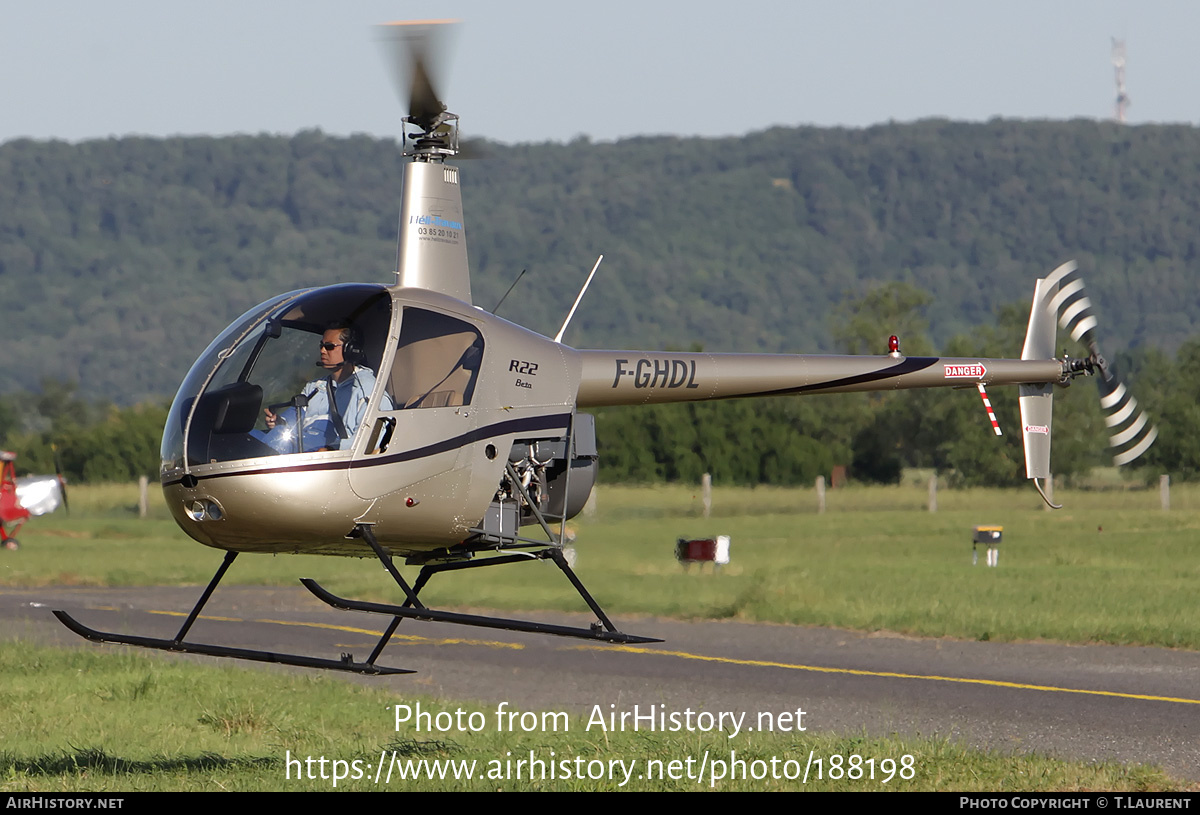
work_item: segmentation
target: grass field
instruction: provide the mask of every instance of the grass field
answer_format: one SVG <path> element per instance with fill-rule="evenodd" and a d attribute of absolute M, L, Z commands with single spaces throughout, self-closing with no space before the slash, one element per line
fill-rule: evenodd
<path fill-rule="evenodd" d="M 697 491 L 682 487 L 601 487 L 595 515 L 577 518 L 577 572 L 609 613 L 765 621 L 987 640 L 1049 640 L 1080 643 L 1140 644 L 1200 649 L 1200 616 L 1194 611 L 1194 588 L 1200 580 L 1200 489 L 1190 485 L 1172 489 L 1172 510 L 1161 511 L 1157 490 L 1058 491 L 1064 510 L 1046 512 L 1034 490 L 941 490 L 938 513 L 927 512 L 925 487 L 855 487 L 828 492 L 826 513 L 817 515 L 813 489 L 716 489 L 711 518 L 702 518 Z M 115 486 L 73 489 L 71 517 L 60 514 L 33 520 L 23 532 L 20 552 L 0 554 L 0 586 L 204 584 L 219 563 L 221 553 L 190 541 L 170 522 L 157 492 L 149 520 L 135 517 L 136 488 Z M 425 594 L 436 604 L 506 609 L 578 610 L 582 604 L 552 564 L 540 562 L 434 579 Z M 398 593 L 375 564 L 359 559 L 244 555 L 225 579 L 232 584 L 291 584 L 300 576 L 316 577 L 337 593 L 374 599 L 393 599 Z M 710 567 L 686 571 L 672 557 L 677 536 L 731 535 L 733 563 L 715 574 Z M 972 566 L 970 536 L 974 524 L 1004 525 L 999 568 Z"/>

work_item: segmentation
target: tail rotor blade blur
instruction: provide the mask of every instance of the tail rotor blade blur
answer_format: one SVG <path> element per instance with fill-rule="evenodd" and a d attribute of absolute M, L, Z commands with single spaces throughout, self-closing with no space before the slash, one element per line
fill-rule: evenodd
<path fill-rule="evenodd" d="M 1098 382 L 1101 395 L 1101 406 L 1105 414 L 1105 421 L 1110 433 L 1110 445 L 1114 450 L 1114 465 L 1121 466 L 1136 460 L 1152 445 L 1157 436 L 1157 428 L 1149 424 L 1148 415 L 1114 374 L 1107 381 L 1102 378 Z"/>
<path fill-rule="evenodd" d="M 1118 377 L 1101 352 L 1096 334 L 1098 323 L 1074 261 L 1070 261 L 1055 269 L 1045 280 L 1048 291 L 1053 285 L 1059 288 L 1049 301 L 1049 308 L 1058 315 L 1059 326 L 1076 341 L 1085 344 L 1089 351 L 1089 370 L 1099 373 L 1100 402 L 1110 434 L 1109 445 L 1114 451 L 1114 464 L 1120 466 L 1133 462 L 1150 448 L 1157 436 L 1157 428 L 1149 422 L 1149 417 Z"/>

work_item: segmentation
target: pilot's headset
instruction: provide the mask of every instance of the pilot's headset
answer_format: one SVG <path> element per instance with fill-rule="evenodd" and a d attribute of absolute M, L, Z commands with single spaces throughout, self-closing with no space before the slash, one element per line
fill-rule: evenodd
<path fill-rule="evenodd" d="M 341 330 L 340 338 L 342 343 L 343 360 L 357 366 L 364 365 L 366 361 L 366 355 L 363 346 L 363 338 L 361 330 L 356 324 L 348 321 L 338 321 L 331 324 L 329 328 Z"/>

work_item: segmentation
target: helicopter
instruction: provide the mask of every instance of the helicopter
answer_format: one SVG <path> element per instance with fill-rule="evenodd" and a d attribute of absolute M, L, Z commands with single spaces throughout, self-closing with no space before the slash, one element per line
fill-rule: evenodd
<path fill-rule="evenodd" d="M 61 610 L 53 612 L 65 626 L 91 641 L 375 675 L 411 673 L 376 662 L 402 620 L 434 621 L 620 643 L 661 641 L 619 631 L 577 576 L 564 553 L 566 522 L 582 510 L 596 482 L 598 458 L 594 420 L 586 408 L 796 394 L 821 394 L 920 388 L 978 388 L 1017 385 L 1027 476 L 1051 507 L 1041 482 L 1049 477 L 1053 390 L 1080 376 L 1098 375 L 1118 465 L 1134 460 L 1153 444 L 1156 431 L 1100 354 L 1095 339 L 1096 320 L 1073 261 L 1037 282 L 1020 359 L 906 357 L 894 335 L 884 356 L 733 354 L 573 349 L 561 341 L 578 301 L 553 340 L 473 304 L 461 192 L 459 118 L 443 104 L 431 78 L 429 42 L 442 23 L 389 23 L 388 27 L 409 71 L 408 106 L 400 141 L 405 157 L 394 285 L 344 283 L 283 293 L 248 310 L 213 340 L 187 373 L 170 408 L 162 442 L 160 479 L 169 511 L 187 536 L 226 555 L 173 639 L 97 631 Z M 300 582 L 333 608 L 378 614 L 390 619 L 371 653 L 361 661 L 346 653 L 335 659 L 222 646 L 186 639 L 195 621 L 236 558 L 243 553 L 300 554 L 374 558 L 399 588 L 401 603 L 366 602 L 337 596 L 310 578 Z M 430 608 L 419 593 L 436 574 L 540 561 L 555 563 L 597 619 L 588 628 Z M 1058 325 L 1090 348 L 1087 357 L 1054 356 Z M 421 570 L 411 585 L 395 564 L 396 558 Z"/>

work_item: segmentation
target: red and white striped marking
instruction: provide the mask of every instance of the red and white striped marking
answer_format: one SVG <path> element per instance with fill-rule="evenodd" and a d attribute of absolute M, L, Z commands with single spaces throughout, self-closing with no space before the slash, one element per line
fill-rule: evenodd
<path fill-rule="evenodd" d="M 979 392 L 996 436 L 1002 436 L 1003 434 L 999 425 L 992 406 L 986 392 L 985 385 L 981 382 L 976 385 Z"/>

